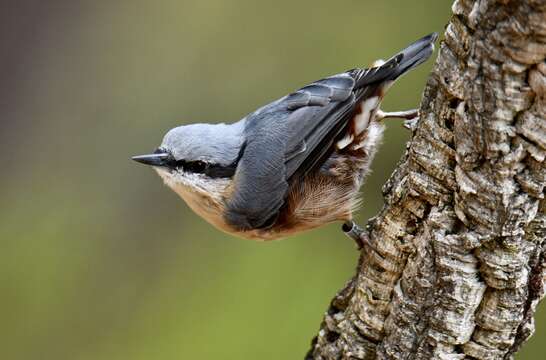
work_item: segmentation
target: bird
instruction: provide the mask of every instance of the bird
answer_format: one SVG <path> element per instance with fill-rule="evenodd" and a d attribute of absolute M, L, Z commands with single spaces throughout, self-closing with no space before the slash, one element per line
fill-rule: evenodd
<path fill-rule="evenodd" d="M 261 241 L 280 239 L 334 222 L 343 222 L 342 230 L 362 247 L 364 230 L 353 221 L 353 214 L 361 204 L 359 193 L 383 136 L 385 118 L 401 118 L 414 122 L 418 120 L 418 110 L 384 112 L 379 108 L 387 91 L 399 77 L 427 60 L 432 54 L 438 33 L 432 33 L 414 42 L 387 60 L 378 60 L 367 68 L 356 68 L 318 80 L 260 108 L 234 123 L 199 123 L 179 126 L 168 131 L 159 147 L 149 154 L 131 157 L 133 160 L 153 167 L 167 186 L 179 195 L 195 213 L 220 230 L 238 237 Z"/>

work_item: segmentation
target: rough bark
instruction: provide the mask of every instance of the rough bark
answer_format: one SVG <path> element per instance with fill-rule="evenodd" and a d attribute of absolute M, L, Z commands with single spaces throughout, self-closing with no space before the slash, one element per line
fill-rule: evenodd
<path fill-rule="evenodd" d="M 362 250 L 355 277 L 333 299 L 306 359 L 510 359 L 534 331 L 533 317 L 538 301 L 544 296 L 546 265 L 546 202 L 544 198 L 546 179 L 546 0 L 458 0 L 453 5 L 453 16 L 446 30 L 434 68 L 425 89 L 421 107 L 421 118 L 414 131 L 406 152 L 397 168 L 384 187 L 385 207 L 368 224 L 369 241 Z"/>

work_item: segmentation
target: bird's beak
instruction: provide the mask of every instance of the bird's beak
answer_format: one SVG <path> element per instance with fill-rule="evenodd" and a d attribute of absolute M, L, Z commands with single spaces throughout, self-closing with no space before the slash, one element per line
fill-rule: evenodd
<path fill-rule="evenodd" d="M 133 156 L 132 159 L 137 162 L 152 166 L 166 166 L 174 160 L 171 154 L 167 153 L 153 153 L 155 154 L 141 155 L 137 156 Z"/>

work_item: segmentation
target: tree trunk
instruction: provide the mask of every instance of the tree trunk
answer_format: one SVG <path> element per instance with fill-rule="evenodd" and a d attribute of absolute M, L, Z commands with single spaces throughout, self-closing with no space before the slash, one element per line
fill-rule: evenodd
<path fill-rule="evenodd" d="M 420 118 L 406 152 L 397 168 L 384 187 L 385 207 L 368 224 L 369 242 L 362 248 L 356 275 L 333 299 L 307 357 L 314 359 L 510 359 L 534 331 L 533 317 L 537 303 L 543 297 L 546 267 L 546 202 L 544 198 L 546 179 L 546 0 L 459 0 L 452 5 L 454 14 L 447 28 L 437 60 L 424 92 Z"/>

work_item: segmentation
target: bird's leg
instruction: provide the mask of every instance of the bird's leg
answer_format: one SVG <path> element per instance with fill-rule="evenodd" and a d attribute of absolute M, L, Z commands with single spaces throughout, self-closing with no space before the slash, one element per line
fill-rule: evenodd
<path fill-rule="evenodd" d="M 413 109 L 405 111 L 391 112 L 384 112 L 378 108 L 375 115 L 375 119 L 378 121 L 382 120 L 386 118 L 399 118 L 406 119 L 403 126 L 410 130 L 414 129 L 419 119 L 419 109 Z"/>
<path fill-rule="evenodd" d="M 413 119 L 419 116 L 419 110 L 417 109 L 413 109 L 404 111 L 390 112 L 383 112 L 382 110 L 378 109 L 376 113 L 376 117 L 379 121 L 380 120 L 387 118 L 396 118 Z"/>
<path fill-rule="evenodd" d="M 364 244 L 368 242 L 368 236 L 366 230 L 362 228 L 352 221 L 346 221 L 342 226 L 342 230 L 347 236 L 355 241 L 358 250 L 363 248 Z"/>

